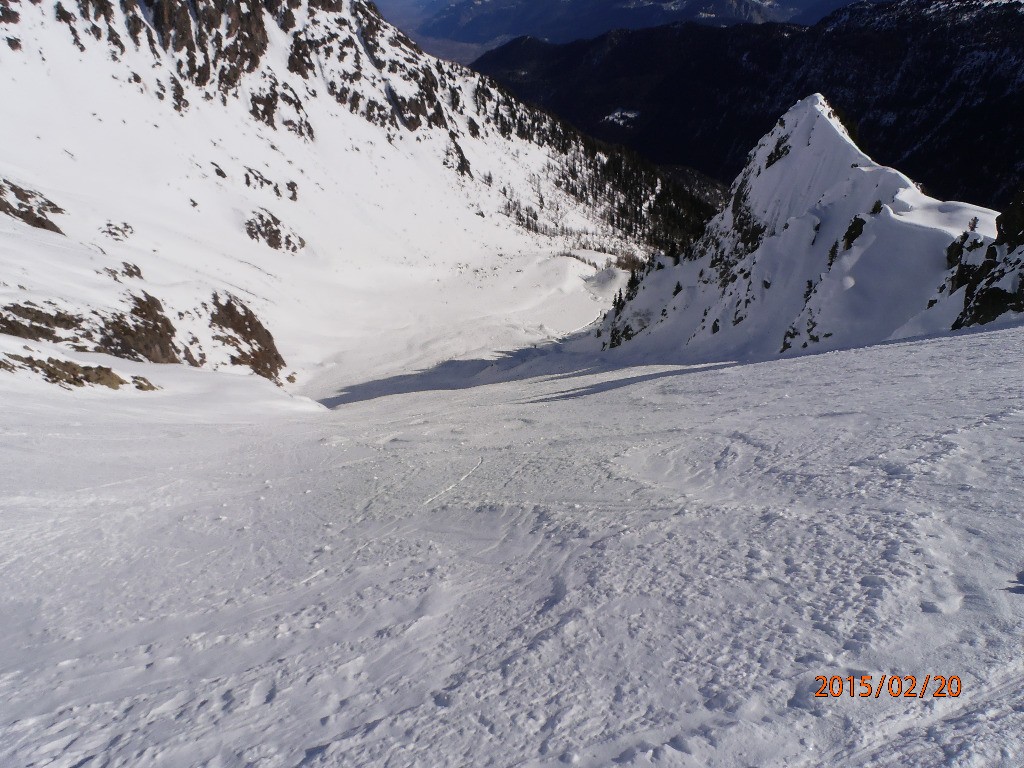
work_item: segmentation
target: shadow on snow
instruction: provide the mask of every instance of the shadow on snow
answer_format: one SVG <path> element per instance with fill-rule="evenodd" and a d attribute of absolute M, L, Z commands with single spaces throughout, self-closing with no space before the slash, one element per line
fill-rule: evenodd
<path fill-rule="evenodd" d="M 683 365 L 675 361 L 662 363 L 651 359 L 636 360 L 631 356 L 613 356 L 569 351 L 562 343 L 552 342 L 536 347 L 498 353 L 494 359 L 448 360 L 428 369 L 353 385 L 319 402 L 330 408 L 397 395 L 429 391 L 456 391 L 494 384 L 535 379 L 571 381 L 586 376 L 610 374 L 612 378 L 583 386 L 570 387 L 563 391 L 528 401 L 540 403 L 581 398 L 644 382 L 691 373 L 730 367 L 739 363 L 710 363 Z M 666 370 L 614 378 L 615 371 L 662 365 L 672 366 Z"/>
<path fill-rule="evenodd" d="M 351 385 L 333 396 L 321 399 L 322 404 L 332 409 L 345 405 L 373 400 L 389 396 L 431 391 L 456 391 L 494 384 L 534 379 L 567 380 L 601 374 L 610 375 L 608 379 L 584 386 L 573 387 L 529 402 L 542 403 L 582 398 L 645 382 L 693 373 L 706 372 L 746 365 L 768 364 L 827 354 L 896 346 L 914 345 L 926 340 L 971 335 L 985 336 L 994 335 L 1023 324 L 1023 320 L 994 327 L 986 326 L 963 329 L 955 333 L 940 333 L 886 341 L 832 350 L 810 350 L 787 356 L 772 355 L 752 356 L 746 359 L 685 359 L 685 353 L 651 352 L 641 347 L 634 350 L 624 347 L 611 354 L 607 352 L 579 352 L 572 350 L 574 337 L 517 350 L 499 352 L 491 359 L 449 360 L 424 370 Z M 613 374 L 643 367 L 662 367 L 659 371 L 615 378 Z M 1019 588 L 1024 593 L 1024 582 Z"/>

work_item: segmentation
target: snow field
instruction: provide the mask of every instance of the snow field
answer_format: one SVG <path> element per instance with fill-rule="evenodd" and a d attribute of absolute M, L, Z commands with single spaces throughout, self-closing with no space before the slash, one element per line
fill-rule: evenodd
<path fill-rule="evenodd" d="M 75 313 L 124 309 L 128 291 L 158 293 L 184 341 L 193 333 L 215 369 L 229 364 L 199 306 L 217 289 L 239 295 L 267 322 L 298 381 L 291 394 L 255 377 L 138 363 L 0 335 L 0 355 L 54 356 L 150 379 L 158 391 L 61 390 L 24 371 L 0 373 L 4 417 L 0 422 L 0 766 L 340 766 L 345 765 L 1014 766 L 1024 763 L 1023 617 L 1019 447 L 1024 431 L 1019 381 L 1024 342 L 1020 328 L 764 363 L 677 365 L 685 341 L 695 359 L 772 356 L 791 325 L 809 340 L 820 322 L 838 334 L 825 344 L 848 346 L 948 329 L 951 308 L 924 304 L 945 274 L 944 248 L 977 215 L 982 236 L 992 238 L 994 212 L 923 198 L 907 178 L 864 157 L 814 96 L 756 150 L 746 203 L 767 234 L 726 295 L 711 281 L 670 299 L 673 278 L 631 307 L 649 321 L 677 301 L 679 321 L 654 324 L 645 341 L 606 357 L 544 342 L 585 326 L 622 286 L 622 276 L 560 255 L 573 238 L 537 238 L 502 216 L 502 185 L 527 202 L 549 201 L 543 216 L 613 246 L 615 235 L 543 180 L 550 154 L 519 139 L 467 138 L 469 124 L 448 110 L 476 175 L 472 182 L 447 166 L 448 133 L 407 134 L 365 121 L 286 74 L 287 42 L 272 29 L 267 69 L 296 86 L 317 142 L 253 123 L 245 99 L 208 102 L 189 87 L 193 104 L 182 117 L 152 95 L 171 62 L 131 50 L 111 69 L 106 42 L 81 55 L 39 9 L 26 6 L 21 53 L 1 49 L 0 97 L 18 112 L 0 127 L 0 172 L 66 208 L 54 217 L 67 237 L 0 220 L 0 304 L 48 301 Z M 816 675 L 958 674 L 965 692 L 957 699 L 815 699 Z M 249 239 L 244 224 L 257 208 L 273 213 L 307 244 L 294 254 Z M 387 95 L 387 68 L 366 67 L 359 88 Z M 855 216 L 866 217 L 863 232 L 830 264 L 829 247 L 844 238 Z M 879 302 L 883 287 L 916 286 L 912 302 Z M 475 80 L 448 72 L 462 101 L 472 98 Z M 921 250 L 927 265 L 895 260 L 892 253 Z M 721 245 L 740 237 L 719 217 Z M 297 200 L 270 191 L 297 182 Z M 118 273 L 123 261 L 138 266 L 143 278 Z M 127 239 L 106 231 L 130 223 Z"/>
<path fill-rule="evenodd" d="M 2 614 L 0 763 L 14 765 L 185 766 L 482 765 L 1019 765 L 1022 744 L 1020 498 L 1024 485 L 1014 449 L 1024 437 L 1019 381 L 1024 335 L 1008 330 L 752 365 L 597 367 L 595 359 L 544 349 L 495 362 L 468 362 L 352 388 L 335 411 L 284 395 L 264 381 L 169 366 L 141 366 L 163 390 L 147 397 L 92 391 L 69 393 L 14 375 L 0 448 Z M 959 674 L 965 687 L 960 699 L 815 699 L 815 675 Z"/>

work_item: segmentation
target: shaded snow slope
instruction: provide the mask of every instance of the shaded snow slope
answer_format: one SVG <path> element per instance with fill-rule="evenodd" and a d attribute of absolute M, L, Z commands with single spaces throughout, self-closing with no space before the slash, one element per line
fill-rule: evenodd
<path fill-rule="evenodd" d="M 574 372 L 590 361 L 552 355 L 547 373 L 483 385 L 478 377 L 441 391 L 432 376 L 411 376 L 405 395 L 375 398 L 372 384 L 334 413 L 287 398 L 266 381 L 169 366 L 123 363 L 123 375 L 145 370 L 162 389 L 153 393 L 65 392 L 20 375 L 6 379 L 0 436 L 0 616 L 0 764 L 9 765 L 253 766 L 436 765 L 555 766 L 877 766 L 1018 768 L 1024 758 L 1024 563 L 1020 555 L 1023 332 L 1012 329 L 745 366 L 645 367 Z M 959 675 L 964 688 L 957 699 L 816 699 L 816 675 Z"/>
<path fill-rule="evenodd" d="M 307 382 L 323 364 L 363 372 L 387 336 L 415 342 L 404 329 L 418 327 L 424 340 L 414 356 L 394 350 L 403 363 L 428 362 L 495 344 L 523 344 L 590 323 L 599 310 L 585 281 L 594 271 L 558 252 L 643 253 L 644 242 L 700 225 L 701 215 L 684 207 L 654 173 L 598 148 L 546 116 L 524 108 L 480 76 L 425 55 L 360 0 L 247 4 L 83 0 L 79 4 L 15 3 L 0 23 L 10 42 L 0 50 L 0 333 L 135 359 L 250 370 L 284 383 L 292 374 Z M 649 214 L 627 221 L 615 212 L 622 206 Z M 449 336 L 459 340 L 435 349 L 424 348 Z"/>
<path fill-rule="evenodd" d="M 611 347 L 633 338 L 634 353 L 675 354 L 691 359 L 746 359 L 859 346 L 912 336 L 942 333 L 969 323 L 963 315 L 971 299 L 957 275 L 958 265 L 954 244 L 980 258 L 996 237 L 996 212 L 966 204 L 935 200 L 923 194 L 905 175 L 874 163 L 858 149 L 822 97 L 817 94 L 796 104 L 750 154 L 747 166 L 732 186 L 730 205 L 710 223 L 704 237 L 676 263 L 672 258 L 661 259 L 639 283 L 635 278 L 622 303 L 606 317 L 600 331 L 603 342 Z M 1006 304 L 996 317 L 1013 309 Z"/>

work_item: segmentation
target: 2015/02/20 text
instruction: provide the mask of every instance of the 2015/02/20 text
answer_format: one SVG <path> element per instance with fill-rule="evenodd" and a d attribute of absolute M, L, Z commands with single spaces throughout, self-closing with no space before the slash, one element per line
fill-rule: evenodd
<path fill-rule="evenodd" d="M 874 675 L 863 675 L 858 678 L 852 675 L 844 677 L 836 675 L 831 677 L 822 675 L 816 676 L 815 681 L 820 684 L 815 694 L 817 698 L 839 697 L 846 695 L 852 698 L 878 698 L 885 692 L 892 698 L 925 698 L 931 686 L 930 698 L 957 698 L 961 695 L 963 687 L 959 676 L 926 675 L 922 684 L 918 689 L 918 678 L 913 675 L 889 675 L 883 674 L 875 684 Z"/>

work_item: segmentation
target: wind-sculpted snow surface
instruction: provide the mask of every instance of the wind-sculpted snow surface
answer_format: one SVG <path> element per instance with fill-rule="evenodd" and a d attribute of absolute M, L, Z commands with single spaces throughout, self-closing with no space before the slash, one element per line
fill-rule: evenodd
<path fill-rule="evenodd" d="M 334 412 L 288 397 L 264 380 L 129 362 L 124 372 L 152 374 L 156 393 L 65 392 L 19 376 L 6 378 L 0 442 L 0 637 L 0 764 L 188 768 L 222 766 L 549 765 L 1019 767 L 1024 759 L 1024 565 L 1021 542 L 1024 334 L 1014 329 L 743 366 L 593 368 L 567 354 L 538 355 L 523 368 L 466 364 L 457 376 L 438 371 L 351 388 Z M 815 698 L 816 676 L 959 675 L 959 698 Z"/>
<path fill-rule="evenodd" d="M 326 361 L 361 353 L 395 326 L 431 325 L 451 290 L 465 295 L 466 316 L 480 325 L 483 304 L 492 325 L 469 345 L 490 343 L 501 316 L 513 316 L 548 291 L 583 298 L 588 311 L 530 317 L 563 333 L 590 322 L 597 311 L 579 271 L 555 253 L 598 249 L 613 255 L 644 254 L 649 243 L 694 236 L 710 210 L 630 158 L 586 140 L 561 123 L 519 104 L 485 78 L 425 55 L 362 0 L 333 0 L 193 3 L 182 0 L 82 0 L 76 3 L 6 2 L 0 28 L 0 332 L 150 362 L 248 369 L 280 382 L 307 378 Z M 521 343 L 552 335 L 506 322 L 503 333 Z M 501 286 L 527 281 L 544 286 L 531 296 L 502 294 Z M 225 322 L 226 305 L 244 322 Z"/>
<path fill-rule="evenodd" d="M 711 221 L 703 238 L 690 250 L 652 262 L 644 275 L 636 274 L 597 332 L 602 344 L 612 348 L 629 341 L 635 353 L 694 360 L 753 359 L 873 344 L 912 336 L 945 333 L 963 326 L 1017 318 L 1021 310 L 1020 258 L 1013 255 L 1015 242 L 997 237 L 995 212 L 967 204 L 937 201 L 923 194 L 905 175 L 875 163 L 856 147 L 821 95 L 815 95 L 796 104 L 750 154 L 747 166 L 733 184 L 729 206 Z M 1000 220 L 1018 219 L 1017 205 Z"/>

